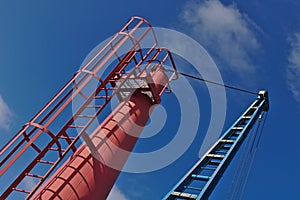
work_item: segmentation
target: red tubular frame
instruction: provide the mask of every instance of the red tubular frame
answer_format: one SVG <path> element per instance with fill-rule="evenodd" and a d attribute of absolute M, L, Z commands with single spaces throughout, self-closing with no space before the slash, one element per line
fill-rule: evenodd
<path fill-rule="evenodd" d="M 28 165 L 24 167 L 14 180 L 5 190 L 1 197 L 5 199 L 10 196 L 13 191 L 28 193 L 27 199 L 29 199 L 39 188 L 66 156 L 70 150 L 76 151 L 76 146 L 80 137 L 89 142 L 89 137 L 85 131 L 99 115 L 112 98 L 113 96 L 122 92 L 122 87 L 129 77 L 141 78 L 143 74 L 153 71 L 153 62 L 159 61 L 159 69 L 166 63 L 168 59 L 175 71 L 168 75 L 169 82 L 177 77 L 176 68 L 172 55 L 167 49 L 157 48 L 158 43 L 153 29 L 149 22 L 139 17 L 132 17 L 124 27 L 116 34 L 92 57 L 87 62 L 47 104 L 0 150 L 0 177 L 7 175 L 10 170 L 14 168 L 14 163 L 22 158 L 31 147 L 37 153 Z M 67 120 L 65 124 L 56 131 L 49 130 L 56 120 L 64 114 L 74 99 L 79 96 L 85 98 L 83 105 Z M 120 60 L 103 81 L 98 73 L 109 60 L 115 58 Z M 18 188 L 21 182 L 28 176 L 39 178 L 39 180 L 35 187 L 29 191 Z M 76 119 L 84 117 L 83 112 L 86 108 L 91 108 L 95 109 L 95 114 L 89 117 L 88 122 L 82 125 L 74 124 Z M 88 97 L 83 93 L 84 89 L 94 77 L 99 81 L 98 87 Z M 36 175 L 30 172 L 40 163 L 49 164 L 47 172 L 42 175 Z M 150 35 L 153 39 L 153 45 L 144 53 L 140 44 L 143 39 Z M 52 139 L 41 148 L 34 144 L 44 133 L 48 134 Z M 132 47 L 128 49 L 128 53 L 122 58 L 118 56 L 118 51 L 129 39 L 132 43 Z M 55 161 L 51 161 L 43 160 L 51 150 L 56 150 L 59 152 Z M 133 36 L 136 30 L 143 27 L 145 29 L 143 33 L 139 38 Z M 76 128 L 79 133 L 73 137 L 69 135 L 68 130 Z M 100 105 L 91 105 L 91 102 L 97 98 L 104 102 Z M 62 139 L 66 141 L 67 145 L 60 144 Z M 165 84 L 161 93 L 157 95 L 160 96 L 168 84 Z M 103 97 L 98 95 L 102 92 L 106 93 Z M 149 85 L 148 90 L 155 96 Z M 160 56 L 165 53 L 164 57 L 160 60 Z M 129 66 L 130 63 L 134 63 L 134 67 Z M 146 63 L 144 67 L 141 66 Z"/>

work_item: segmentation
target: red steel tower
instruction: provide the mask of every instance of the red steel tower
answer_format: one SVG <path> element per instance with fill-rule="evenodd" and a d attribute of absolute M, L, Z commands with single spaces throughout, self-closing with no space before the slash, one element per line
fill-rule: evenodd
<path fill-rule="evenodd" d="M 177 78 L 176 68 L 171 54 L 167 49 L 159 48 L 154 31 L 150 24 L 142 18 L 132 17 L 126 25 L 97 51 L 50 101 L 0 150 L 0 179 L 6 181 L 7 187 L 2 190 L 1 199 L 100 199 L 106 199 L 113 185 L 126 161 L 150 115 L 153 105 L 160 103 L 160 97 L 168 86 L 170 81 Z M 120 103 L 111 113 L 108 109 L 113 98 L 118 99 Z M 143 46 L 143 41 L 151 41 L 151 45 Z M 163 70 L 168 66 L 173 69 L 167 71 Z M 98 120 L 103 122 L 97 124 Z"/>

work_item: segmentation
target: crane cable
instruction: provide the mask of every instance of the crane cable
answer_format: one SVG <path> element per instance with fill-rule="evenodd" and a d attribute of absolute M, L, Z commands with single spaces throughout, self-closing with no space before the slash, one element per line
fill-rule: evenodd
<path fill-rule="evenodd" d="M 250 153 L 248 153 L 250 149 L 251 144 L 253 143 L 253 139 L 254 131 L 251 131 L 251 132 L 248 137 L 249 139 L 245 141 L 238 163 L 238 167 L 235 170 L 234 175 L 232 179 L 229 191 L 226 199 L 237 199 L 236 196 L 238 196 L 239 191 L 238 187 L 242 184 L 243 180 L 243 176 L 246 166 L 247 168 L 246 162 L 247 162 L 249 158 L 248 158 Z M 258 128 L 259 125 L 258 125 L 255 132 L 257 132 Z"/>
<path fill-rule="evenodd" d="M 220 86 L 231 89 L 236 90 L 242 92 L 243 92 L 255 95 L 260 95 L 256 92 L 255 92 L 247 90 L 232 86 L 212 81 L 202 78 L 188 74 L 181 72 L 169 69 L 163 68 L 164 71 L 172 72 L 176 72 L 176 73 L 181 75 L 187 77 L 198 80 L 208 83 Z"/>
<path fill-rule="evenodd" d="M 247 148 L 247 149 L 244 155 L 244 161 L 242 164 L 240 172 L 236 186 L 235 190 L 233 193 L 233 198 L 231 199 L 238 199 L 241 193 L 241 186 L 246 184 L 245 174 L 246 174 L 250 171 L 250 167 L 249 163 L 254 157 L 253 148 L 258 131 L 261 124 L 261 120 L 259 120 L 259 122 L 257 126 L 255 131 L 252 132 L 252 134 L 251 138 L 248 139 L 249 141 L 247 146 L 244 147 Z M 244 188 L 243 186 L 242 188 Z"/>
<path fill-rule="evenodd" d="M 243 199 L 245 189 L 246 185 L 247 182 L 249 177 L 250 171 L 253 165 L 255 154 L 256 156 L 256 152 L 258 148 L 261 138 L 265 124 L 268 114 L 268 111 L 265 117 L 263 122 L 262 127 L 258 136 L 258 140 L 255 147 L 254 151 L 253 155 L 254 154 L 251 160 L 249 169 L 246 176 L 245 182 L 242 189 L 240 197 L 240 199 Z"/>
<path fill-rule="evenodd" d="M 239 196 L 241 192 L 241 186 L 246 184 L 245 173 L 246 175 L 249 170 L 250 172 L 250 167 L 249 163 L 252 159 L 254 156 L 252 149 L 253 146 L 255 142 L 256 136 L 260 127 L 261 123 L 260 119 L 259 122 L 254 132 L 253 130 L 252 133 L 251 137 L 248 138 L 249 142 L 248 141 L 248 146 L 244 146 L 247 148 L 244 155 L 244 161 L 242 164 L 239 176 L 239 182 L 235 185 L 237 186 L 236 191 L 236 198 L 233 197 L 233 199 L 239 199 Z"/>
<path fill-rule="evenodd" d="M 263 113 L 261 116 L 258 124 L 255 130 L 255 131 L 252 132 L 252 136 L 248 140 L 243 149 L 239 162 L 240 163 L 238 168 L 236 168 L 234 176 L 231 183 L 230 189 L 229 191 L 226 199 L 242 199 L 244 194 L 245 189 L 254 160 L 261 138 L 265 124 L 268 113 L 268 111 L 262 123 L 261 129 L 259 130 L 261 123 L 263 115 Z M 231 194 L 229 193 L 232 192 Z"/>

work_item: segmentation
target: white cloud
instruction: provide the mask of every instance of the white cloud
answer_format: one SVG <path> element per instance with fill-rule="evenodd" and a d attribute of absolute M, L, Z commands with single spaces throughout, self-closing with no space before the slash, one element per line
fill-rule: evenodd
<path fill-rule="evenodd" d="M 124 194 L 120 191 L 118 187 L 114 186 L 111 191 L 108 197 L 107 196 L 107 200 L 127 200 L 127 199 Z"/>
<path fill-rule="evenodd" d="M 3 99 L 1 95 L 0 96 L 0 129 L 8 130 L 11 123 L 12 117 L 12 113 L 5 101 Z"/>
<path fill-rule="evenodd" d="M 300 102 L 300 33 L 296 33 L 293 37 L 289 39 L 291 47 L 290 53 L 288 58 L 289 64 L 287 68 L 286 73 L 287 83 L 290 91 L 292 92 L 295 99 L 299 104 Z"/>
<path fill-rule="evenodd" d="M 253 30 L 258 30 L 257 26 L 244 14 L 239 11 L 234 5 L 225 6 L 218 0 L 206 0 L 199 3 L 192 1 L 188 3 L 182 13 L 181 17 L 186 24 L 190 25 L 194 36 L 208 51 L 218 58 L 218 61 L 234 72 L 242 73 L 247 72 L 252 72 L 255 70 L 250 58 L 252 53 L 259 49 L 260 45 L 256 38 Z"/>

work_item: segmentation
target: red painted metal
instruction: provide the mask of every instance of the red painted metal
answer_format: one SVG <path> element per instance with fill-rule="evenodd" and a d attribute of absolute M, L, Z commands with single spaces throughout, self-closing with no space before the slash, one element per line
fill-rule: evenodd
<path fill-rule="evenodd" d="M 23 198 L 27 199 L 31 198 L 52 173 L 61 165 L 61 161 L 71 155 L 71 150 L 77 154 L 80 151 L 84 152 L 81 146 L 79 150 L 80 142 L 79 138 L 83 138 L 86 142 L 90 142 L 90 137 L 88 131 L 92 123 L 97 119 L 113 97 L 117 96 L 120 101 L 128 101 L 132 103 L 137 103 L 135 108 L 142 109 L 147 109 L 147 105 L 143 108 L 138 104 L 145 104 L 144 96 L 147 95 L 151 102 L 149 105 L 160 102 L 160 96 L 171 80 L 176 78 L 176 72 L 163 72 L 162 70 L 168 62 L 176 71 L 176 68 L 172 56 L 166 49 L 157 48 L 157 42 L 154 31 L 149 23 L 143 19 L 138 17 L 134 17 L 93 56 L 43 108 L 16 134 L 14 138 L 5 145 L 0 151 L 0 179 L 6 181 L 8 186 L 0 191 L 3 192 L 0 199 L 17 199 L 15 192 L 24 194 Z M 151 48 L 143 49 L 140 42 L 146 38 L 152 38 L 153 44 Z M 72 116 L 72 102 L 78 98 L 84 101 L 74 110 Z M 86 92 L 86 88 L 90 87 L 90 83 L 94 80 L 98 80 L 98 84 L 94 90 Z M 108 75 L 103 78 L 99 72 L 108 64 Z M 32 178 L 35 178 L 33 187 L 24 189 L 24 185 L 28 180 L 32 182 Z M 142 113 L 135 121 L 144 125 L 146 119 Z M 124 56 L 120 51 L 127 47 L 127 52 Z M 135 142 L 131 142 L 128 148 L 131 149 Z M 92 110 L 94 111 L 93 115 L 85 114 Z M 119 147 L 127 148 L 126 142 Z M 116 60 L 119 62 L 109 64 L 111 60 Z M 137 30 L 143 27 L 144 28 L 136 35 Z M 16 177 L 11 178 L 12 173 L 16 174 Z M 109 176 L 103 175 L 105 179 Z M 127 99 L 132 96 L 130 101 Z M 144 100 L 137 100 L 140 98 Z"/>
<path fill-rule="evenodd" d="M 151 106 L 155 103 L 146 95 L 137 90 L 129 99 L 121 103 L 103 122 L 94 132 L 91 137 L 93 148 L 89 149 L 83 144 L 75 153 L 49 180 L 33 199 L 69 199 L 104 200 L 108 195 L 123 166 L 125 163 L 149 117 L 150 112 L 152 111 Z M 161 72 L 154 77 L 155 93 L 159 94 L 162 90 L 168 80 L 165 74 Z"/>

